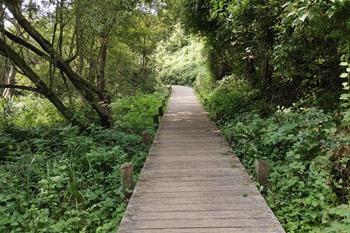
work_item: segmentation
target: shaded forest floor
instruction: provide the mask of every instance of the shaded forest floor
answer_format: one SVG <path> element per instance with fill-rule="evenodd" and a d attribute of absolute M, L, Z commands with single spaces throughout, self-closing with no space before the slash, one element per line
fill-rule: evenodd
<path fill-rule="evenodd" d="M 126 162 L 133 162 L 136 180 L 146 158 L 150 146 L 149 142 L 155 133 L 157 127 L 153 116 L 158 114 L 158 109 L 167 95 L 166 91 L 153 94 L 140 94 L 119 99 L 111 105 L 114 117 L 117 121 L 114 128 L 106 129 L 92 125 L 82 132 L 79 128 L 63 123 L 58 118 L 53 122 L 53 116 L 45 104 L 39 105 L 37 100 L 37 107 L 41 111 L 23 109 L 19 106 L 13 110 L 13 118 L 9 115 L 5 118 L 0 130 L 0 232 L 51 232 L 112 232 L 116 230 L 126 208 L 125 193 L 121 185 L 120 166 Z M 146 140 L 142 136 L 146 132 L 152 137 Z M 21 116 L 21 111 L 27 112 Z"/>

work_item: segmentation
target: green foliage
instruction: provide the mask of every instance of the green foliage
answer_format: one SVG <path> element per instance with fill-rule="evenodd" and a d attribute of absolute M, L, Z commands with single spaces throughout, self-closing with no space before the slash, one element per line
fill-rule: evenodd
<path fill-rule="evenodd" d="M 108 126 L 112 121 L 107 106 L 111 97 L 123 95 L 133 95 L 139 92 L 152 93 L 156 90 L 155 65 L 153 54 L 158 44 L 165 36 L 166 30 L 159 15 L 163 11 L 164 3 L 156 1 L 98 0 L 77 0 L 71 1 L 60 0 L 56 1 L 35 1 L 23 2 L 3 1 L 1 8 L 2 16 L 1 23 L 6 25 L 7 32 L 2 39 L 0 66 L 2 73 L 0 84 L 10 85 L 12 89 L 25 89 L 14 94 L 27 94 L 28 90 L 39 93 L 53 103 L 65 118 L 73 124 L 80 124 L 74 115 L 81 114 L 81 107 L 87 114 L 83 117 L 85 122 L 97 124 Z M 81 100 L 78 105 L 67 105 L 68 100 Z M 37 49 L 44 40 L 48 42 L 41 51 Z M 20 15 L 25 19 L 27 27 L 21 24 Z M 9 13 L 16 8 L 18 3 L 18 14 Z M 16 64 L 16 72 L 11 72 L 12 64 Z M 36 31 L 36 36 L 31 35 L 31 31 Z M 4 88 L 0 88 L 1 95 Z"/>
<path fill-rule="evenodd" d="M 40 125 L 51 125 L 63 121 L 62 117 L 48 100 L 32 95 L 25 96 L 21 96 L 15 97 L 9 100 L 2 100 L 0 104 L 0 110 L 1 114 L 0 121 L 0 127 L 3 127 L 15 125 L 19 127 L 25 127 L 23 128 L 34 127 Z"/>
<path fill-rule="evenodd" d="M 206 107 L 209 112 L 215 114 L 211 116 L 217 120 L 227 120 L 230 118 L 234 117 L 234 115 L 246 110 L 249 109 L 252 100 L 256 98 L 257 92 L 252 89 L 247 82 L 244 81 L 232 76 L 226 77 L 222 80 L 218 82 L 217 86 L 211 93 L 204 101 L 206 103 Z"/>
<path fill-rule="evenodd" d="M 331 116 L 320 110 L 312 109 L 296 110 L 288 109 L 280 111 L 267 118 L 262 118 L 257 114 L 248 113 L 224 124 L 222 128 L 225 135 L 232 144 L 235 152 L 247 169 L 254 175 L 254 163 L 257 158 L 267 160 L 272 168 L 269 187 L 265 190 L 266 200 L 288 232 L 310 232 L 320 225 L 326 226 L 328 217 L 325 213 L 337 205 L 336 195 L 333 191 L 334 180 L 331 171 L 331 154 L 340 141 L 335 135 L 336 131 L 336 126 Z"/>
<path fill-rule="evenodd" d="M 327 214 L 333 218 L 330 222 L 327 227 L 321 230 L 320 231 L 320 232 L 325 233 L 346 233 L 349 231 L 350 225 L 350 205 L 347 205 L 343 204 L 343 205 L 338 206 L 327 211 Z"/>
<path fill-rule="evenodd" d="M 214 88 L 215 88 L 215 81 L 214 81 L 212 76 L 209 72 L 208 69 L 204 74 L 196 78 L 194 85 L 194 88 L 197 94 L 202 101 L 206 101 Z"/>
<path fill-rule="evenodd" d="M 350 19 L 348 13 L 350 6 L 349 1 L 322 1 L 316 0 L 306 1 L 302 0 L 292 1 L 285 0 L 281 1 L 274 0 L 270 1 L 233 1 L 221 0 L 217 1 L 207 0 L 178 0 L 179 9 L 178 17 L 187 30 L 205 37 L 209 66 L 214 77 L 219 80 L 228 75 L 234 74 L 239 77 L 248 81 L 253 87 L 258 89 L 265 99 L 276 105 L 291 106 L 291 104 L 304 97 L 316 96 L 314 104 L 332 108 L 337 107 L 337 97 L 319 102 L 318 98 L 325 93 L 330 93 L 334 95 L 341 90 L 341 83 L 338 78 L 341 71 L 338 66 L 341 56 L 349 51 L 349 44 L 350 32 L 349 23 Z"/>
<path fill-rule="evenodd" d="M 207 75 L 207 68 L 205 58 L 202 53 L 203 49 L 203 42 L 197 38 L 193 37 L 186 37 L 183 31 L 180 26 L 176 26 L 174 31 L 172 35 L 169 40 L 160 44 L 158 48 L 156 56 L 157 76 L 162 82 L 166 84 L 170 84 L 185 85 L 192 86 L 197 78 Z"/>
<path fill-rule="evenodd" d="M 136 142 L 127 140 L 128 136 L 114 130 L 105 131 L 97 128 L 91 128 L 91 133 L 81 135 L 76 128 L 67 127 L 63 128 L 40 129 L 31 131 L 12 132 L 2 139 L 11 140 L 5 160 L 0 166 L 1 180 L 1 211 L 0 232 L 95 232 L 98 227 L 106 225 L 110 227 L 104 232 L 109 232 L 115 229 L 120 218 L 121 209 L 125 208 L 119 174 L 119 164 L 131 160 L 140 161 L 139 156 L 145 158 L 146 153 L 145 148 L 138 153 L 128 153 L 128 147 L 134 145 L 138 147 L 141 141 L 140 136 Z"/>
<path fill-rule="evenodd" d="M 144 11 L 141 10 L 133 12 L 133 14 L 125 14 L 119 22 L 123 22 L 119 28 L 116 28 L 116 33 L 113 38 L 113 43 L 110 44 L 110 48 L 106 73 L 108 81 L 108 90 L 120 94 L 128 95 L 143 92 L 152 93 L 157 85 L 155 65 L 155 61 L 153 55 L 156 51 L 157 46 L 164 37 L 166 30 L 159 17 L 149 12 L 153 2 L 142 2 L 138 3 L 144 8 Z M 127 0 L 125 4 L 130 4 Z M 116 14 L 113 10 L 111 14 Z M 160 7 L 158 11 L 162 11 Z"/>
<path fill-rule="evenodd" d="M 142 142 L 141 131 L 147 129 L 154 134 L 153 113 L 158 112 L 158 107 L 166 94 L 163 92 L 146 95 L 140 94 L 134 97 L 116 100 L 118 103 L 112 104 L 116 119 L 120 119 L 118 127 L 107 129 L 91 126 L 83 131 L 75 127 L 63 125 L 55 125 L 49 124 L 48 117 L 52 107 L 48 105 L 39 106 L 39 113 L 32 112 L 28 115 L 40 117 L 32 125 L 26 124 L 26 120 L 16 115 L 11 119 L 12 115 L 8 116 L 10 121 L 16 123 L 0 129 L 0 232 L 46 232 L 50 233 L 59 232 L 73 233 L 78 232 L 115 232 L 126 207 L 124 200 L 125 195 L 121 185 L 120 166 L 126 162 L 133 162 L 136 180 L 143 166 L 149 147 Z M 40 119 L 44 119 L 40 125 Z"/>
<path fill-rule="evenodd" d="M 162 105 L 162 100 L 166 99 L 166 93 L 160 93 L 156 94 L 138 94 L 134 96 L 129 96 L 116 100 L 111 106 L 113 114 L 116 116 L 116 121 L 115 123 L 117 127 L 124 131 L 127 130 L 131 130 L 132 132 L 140 134 L 144 130 L 149 130 L 154 131 L 153 116 L 158 114 L 158 107 Z"/>

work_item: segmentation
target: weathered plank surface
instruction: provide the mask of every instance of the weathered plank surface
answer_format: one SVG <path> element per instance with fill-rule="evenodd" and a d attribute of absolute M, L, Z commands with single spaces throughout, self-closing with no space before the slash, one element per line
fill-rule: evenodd
<path fill-rule="evenodd" d="M 195 96 L 191 88 L 175 86 L 169 102 L 169 108 L 162 120 L 152 148 L 118 231 L 120 233 L 242 233 L 284 233 L 283 229 L 250 178 L 240 162 L 234 155 L 220 134 L 214 123 L 209 120 L 206 113 Z"/>

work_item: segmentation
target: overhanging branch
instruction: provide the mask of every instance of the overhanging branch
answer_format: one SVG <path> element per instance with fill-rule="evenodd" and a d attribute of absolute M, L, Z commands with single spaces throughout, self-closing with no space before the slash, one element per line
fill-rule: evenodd
<path fill-rule="evenodd" d="M 1 29 L 1 32 L 5 33 L 3 34 L 12 41 L 25 47 L 32 51 L 36 54 L 40 56 L 41 57 L 45 58 L 47 60 L 51 60 L 49 56 L 38 48 L 19 37 L 4 29 Z"/>
<path fill-rule="evenodd" d="M 4 89 L 7 88 L 14 89 L 18 89 L 34 92 L 41 94 L 42 94 L 42 92 L 36 88 L 34 87 L 26 86 L 22 85 L 18 85 L 4 84 L 0 84 L 0 88 Z"/>

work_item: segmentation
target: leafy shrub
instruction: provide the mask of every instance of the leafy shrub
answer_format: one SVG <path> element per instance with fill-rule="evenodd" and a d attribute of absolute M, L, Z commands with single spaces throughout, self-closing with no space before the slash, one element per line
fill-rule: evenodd
<path fill-rule="evenodd" d="M 233 73 L 249 80 L 254 87 L 259 89 L 265 98 L 277 105 L 290 105 L 301 98 L 311 95 L 320 96 L 325 93 L 336 93 L 341 89 L 341 82 L 337 78 L 340 73 L 338 64 L 342 55 L 349 52 L 349 17 L 346 13 L 350 8 L 349 2 L 340 0 L 328 1 L 311 0 L 307 1 L 301 0 L 239 1 L 213 0 L 181 0 L 176 2 L 179 9 L 178 16 L 184 28 L 205 38 L 206 48 L 210 48 L 208 62 L 214 77 L 219 80 L 225 76 Z M 332 105 L 331 101 L 326 105 Z"/>
<path fill-rule="evenodd" d="M 114 117 L 115 115 L 116 123 L 115 121 L 116 126 L 122 130 L 128 130 L 140 134 L 144 130 L 154 130 L 153 116 L 158 114 L 158 107 L 162 105 L 162 100 L 165 100 L 166 96 L 166 93 L 159 93 L 157 94 L 139 94 L 134 96 L 130 96 L 122 98 L 115 100 L 111 106 Z"/>
<path fill-rule="evenodd" d="M 46 99 L 41 98 L 33 95 L 29 95 L 27 96 L 21 96 L 15 97 L 10 100 L 6 100 L 1 101 L 0 108 L 1 113 L 0 122 L 0 127 L 15 125 L 21 127 L 34 127 L 40 125 L 51 125 L 63 121 L 63 119 L 53 105 Z"/>
<path fill-rule="evenodd" d="M 206 75 L 207 68 L 205 62 L 205 56 L 202 55 L 203 43 L 197 38 L 193 37 L 185 38 L 184 33 L 180 27 L 181 26 L 177 26 L 171 38 L 166 42 L 161 43 L 158 49 L 156 57 L 157 71 L 158 78 L 165 84 L 170 84 L 185 85 L 192 86 L 197 78 L 201 76 Z"/>
<path fill-rule="evenodd" d="M 212 76 L 208 70 L 204 73 L 204 74 L 197 77 L 194 84 L 194 88 L 196 92 L 196 93 L 202 101 L 207 101 L 209 96 L 215 87 L 215 81 L 214 81 Z"/>
<path fill-rule="evenodd" d="M 342 205 L 332 208 L 326 212 L 328 216 L 332 218 L 329 223 L 327 227 L 324 228 L 319 230 L 319 232 L 326 233 L 346 233 L 349 231 L 350 227 L 350 204 L 348 205 L 342 204 Z"/>
<path fill-rule="evenodd" d="M 234 119 L 225 123 L 222 127 L 225 136 L 232 145 L 236 154 L 251 174 L 255 174 L 254 163 L 256 159 L 266 159 L 272 168 L 269 180 L 270 184 L 265 189 L 266 200 L 288 232 L 310 232 L 320 230 L 319 226 L 326 227 L 336 212 L 335 208 L 339 203 L 334 189 L 339 180 L 332 174 L 332 162 L 331 157 L 335 149 L 343 143 L 336 135 L 336 125 L 332 116 L 315 108 L 299 110 L 287 109 L 274 113 L 271 117 L 263 118 L 257 114 L 251 113 L 242 114 Z"/>
<path fill-rule="evenodd" d="M 246 110 L 250 107 L 252 100 L 256 98 L 257 92 L 250 87 L 248 83 L 233 76 L 229 76 L 218 82 L 217 86 L 204 101 L 207 109 L 211 113 L 211 117 L 217 120 L 227 120 L 233 117 L 234 115 Z"/>

